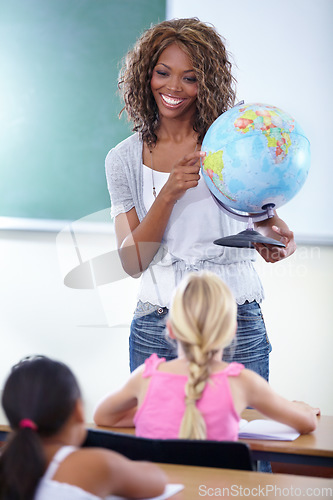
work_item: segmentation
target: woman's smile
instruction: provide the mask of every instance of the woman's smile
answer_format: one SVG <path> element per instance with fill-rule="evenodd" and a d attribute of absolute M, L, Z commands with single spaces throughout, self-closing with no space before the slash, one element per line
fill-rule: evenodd
<path fill-rule="evenodd" d="M 174 108 L 179 106 L 183 103 L 185 99 L 181 98 L 179 98 L 164 94 L 161 93 L 160 95 L 162 100 L 167 107 Z"/>

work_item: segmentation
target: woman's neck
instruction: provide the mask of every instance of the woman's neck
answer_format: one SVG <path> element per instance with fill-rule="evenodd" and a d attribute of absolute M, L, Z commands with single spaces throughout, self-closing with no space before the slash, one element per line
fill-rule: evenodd
<path fill-rule="evenodd" d="M 198 135 L 193 129 L 193 122 L 188 120 L 181 121 L 162 119 L 156 131 L 158 142 L 171 142 L 177 144 L 183 143 L 189 140 L 197 141 Z"/>

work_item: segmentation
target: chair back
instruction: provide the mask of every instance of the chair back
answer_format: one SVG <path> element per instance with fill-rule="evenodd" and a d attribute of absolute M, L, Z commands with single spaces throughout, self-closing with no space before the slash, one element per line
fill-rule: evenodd
<path fill-rule="evenodd" d="M 86 440 L 83 446 L 90 447 L 100 447 L 107 448 L 120 453 L 133 460 L 144 460 L 154 462 L 209 467 L 245 470 L 254 470 L 254 467 L 250 449 L 246 443 L 225 441 L 194 440 L 178 439 L 152 439 L 137 437 L 132 435 L 96 429 L 89 429 Z"/>

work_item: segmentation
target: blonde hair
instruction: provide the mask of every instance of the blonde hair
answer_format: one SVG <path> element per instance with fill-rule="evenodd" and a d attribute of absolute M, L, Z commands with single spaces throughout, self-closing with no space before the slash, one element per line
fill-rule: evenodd
<path fill-rule="evenodd" d="M 236 303 L 228 287 L 219 277 L 212 273 L 203 271 L 195 273 L 189 273 L 177 288 L 174 294 L 169 317 L 170 325 L 175 336 L 181 345 L 189 364 L 189 377 L 185 387 L 185 399 L 186 407 L 180 427 L 179 438 L 190 439 L 206 439 L 206 426 L 202 415 L 196 406 L 196 402 L 200 399 L 210 375 L 211 360 L 217 351 L 229 345 L 235 333 L 237 322 L 237 308 Z"/>

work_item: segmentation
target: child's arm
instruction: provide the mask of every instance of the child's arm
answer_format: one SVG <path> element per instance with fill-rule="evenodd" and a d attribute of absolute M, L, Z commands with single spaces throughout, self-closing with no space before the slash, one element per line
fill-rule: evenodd
<path fill-rule="evenodd" d="M 320 414 L 320 410 L 311 407 L 305 403 L 301 402 L 292 402 L 277 394 L 265 380 L 257 374 L 249 370 L 245 370 L 240 374 L 248 405 L 255 408 L 268 417 L 292 427 L 302 434 L 306 434 L 315 430 L 317 423 L 316 415 Z"/>
<path fill-rule="evenodd" d="M 164 472 L 156 465 L 151 463 L 140 461 L 132 461 L 120 454 L 103 448 L 82 448 L 72 454 L 61 464 L 56 473 L 54 479 L 58 481 L 75 485 L 99 497 L 104 498 L 110 495 L 117 495 L 128 498 L 144 498 L 158 496 L 164 491 L 167 482 L 167 478 Z"/>
<path fill-rule="evenodd" d="M 142 380 L 143 364 L 133 372 L 128 380 L 122 388 L 106 396 L 97 406 L 94 413 L 94 420 L 97 425 L 102 426 L 133 427 L 134 426 L 133 419 L 137 408 L 138 396 L 140 392 Z"/>
<path fill-rule="evenodd" d="M 141 498 L 154 497 L 162 494 L 168 481 L 165 473 L 156 465 L 148 462 L 138 461 L 133 461 L 129 460 L 122 456 L 123 461 L 117 460 L 117 468 L 112 466 L 113 477 L 111 482 L 112 484 L 112 494 L 133 498 Z"/>

